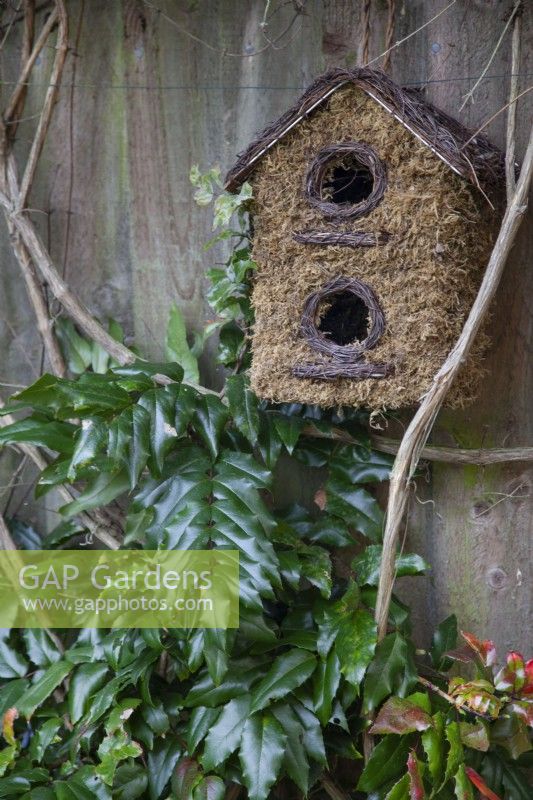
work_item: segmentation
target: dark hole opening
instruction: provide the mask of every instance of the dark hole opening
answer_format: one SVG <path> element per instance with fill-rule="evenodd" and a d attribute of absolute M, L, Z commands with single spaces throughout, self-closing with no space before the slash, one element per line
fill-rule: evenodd
<path fill-rule="evenodd" d="M 354 159 L 348 162 L 334 164 L 326 175 L 322 187 L 322 196 L 337 204 L 350 204 L 355 205 L 367 199 L 373 190 L 374 180 L 371 170 Z"/>
<path fill-rule="evenodd" d="M 369 327 L 369 309 L 363 300 L 350 292 L 340 292 L 332 297 L 318 324 L 318 329 L 337 345 L 343 346 L 357 341 L 361 342 L 367 338 Z"/>

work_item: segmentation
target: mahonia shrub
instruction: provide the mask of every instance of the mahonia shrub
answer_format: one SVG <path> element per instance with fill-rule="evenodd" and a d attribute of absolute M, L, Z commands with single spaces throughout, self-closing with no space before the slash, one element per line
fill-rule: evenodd
<path fill-rule="evenodd" d="M 0 707 L 4 744 L 0 752 L 0 796 L 38 800 L 133 799 L 221 800 L 281 798 L 466 799 L 480 797 L 523 800 L 531 796 L 526 770 L 531 764 L 533 663 L 512 652 L 496 674 L 494 646 L 466 634 L 464 648 L 457 648 L 457 622 L 452 616 L 438 628 L 428 652 L 417 650 L 411 639 L 410 609 L 393 596 L 387 635 L 378 644 L 374 614 L 381 555 L 383 516 L 375 488 L 389 477 L 391 458 L 371 448 L 366 414 L 352 409 L 330 412 L 315 407 L 261 403 L 249 389 L 250 284 L 254 274 L 247 215 L 252 190 L 246 183 L 238 196 L 217 193 L 218 172 L 191 174 L 200 204 L 215 202 L 215 245 L 232 245 L 225 264 L 209 271 L 209 301 L 216 317 L 191 339 L 177 307 L 171 309 L 166 345 L 167 362 L 118 365 L 66 321 L 58 321 L 58 332 L 69 368 L 69 377 L 44 376 L 13 397 L 4 411 L 23 413 L 18 421 L 0 429 L 0 445 L 29 444 L 42 450 L 48 460 L 35 489 L 37 499 L 66 486 L 73 498 L 60 508 L 61 522 L 43 536 L 17 519 L 8 520 L 16 545 L 24 549 L 97 547 L 99 535 L 121 536 L 121 547 L 156 549 L 237 549 L 240 561 L 240 625 L 238 629 L 4 630 L 0 637 Z M 228 372 L 222 393 L 209 390 L 199 384 L 198 358 L 209 335 L 219 332 L 218 361 Z M 397 559 L 397 577 L 423 574 L 429 568 L 420 556 L 402 552 Z M 303 487 L 298 503 L 287 498 L 286 485 L 297 470 Z M 110 333 L 121 340 L 120 326 L 111 322 Z M 456 677 L 458 663 L 468 677 Z"/>

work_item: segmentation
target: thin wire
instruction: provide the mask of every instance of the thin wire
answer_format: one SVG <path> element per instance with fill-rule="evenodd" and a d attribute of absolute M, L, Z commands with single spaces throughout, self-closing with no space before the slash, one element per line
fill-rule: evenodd
<path fill-rule="evenodd" d="M 86 82 L 66 83 L 62 82 L 59 89 L 82 88 L 120 90 L 140 90 L 153 91 L 182 90 L 223 91 L 240 90 L 277 91 L 301 91 L 306 88 L 302 85 L 273 86 L 265 85 L 212 84 L 173 84 L 151 85 L 121 83 L 123 84 L 92 83 Z M 459 76 L 450 78 L 434 79 L 421 79 L 402 82 L 403 87 L 412 87 L 468 81 L 472 80 L 471 76 Z M 527 73 L 510 73 L 504 73 L 484 76 L 483 80 L 507 79 L 511 77 L 533 77 L 533 72 Z M 37 82 L 29 81 L 25 84 L 33 88 L 41 86 L 49 86 L 54 85 L 47 82 Z M 11 86 L 16 85 L 16 81 L 0 80 L 0 85 Z"/>

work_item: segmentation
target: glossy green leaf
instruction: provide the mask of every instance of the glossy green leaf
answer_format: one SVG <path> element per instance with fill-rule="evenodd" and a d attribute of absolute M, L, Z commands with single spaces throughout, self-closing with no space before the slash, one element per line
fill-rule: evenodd
<path fill-rule="evenodd" d="M 158 800 L 161 796 L 170 779 L 175 766 L 182 752 L 182 746 L 177 738 L 167 736 L 166 738 L 157 740 L 154 745 L 154 749 L 147 754 L 148 774 L 148 782 L 149 796 L 150 800 Z"/>
<path fill-rule="evenodd" d="M 82 467 L 90 463 L 101 449 L 107 437 L 107 429 L 103 421 L 96 419 L 92 420 L 88 419 L 84 422 L 75 443 L 74 450 L 68 470 L 67 476 L 69 480 L 73 480 L 76 476 L 78 468 Z"/>
<path fill-rule="evenodd" d="M 259 427 L 259 419 L 258 402 L 257 398 L 249 388 L 247 378 L 242 374 L 229 377 L 226 382 L 226 396 L 228 401 L 230 413 L 237 428 L 254 447 L 257 442 Z"/>
<path fill-rule="evenodd" d="M 45 629 L 27 629 L 23 631 L 23 636 L 26 646 L 27 653 L 31 661 L 38 666 L 47 666 L 61 659 L 61 653 L 56 642 Z"/>
<path fill-rule="evenodd" d="M 116 770 L 113 788 L 113 800 L 135 800 L 139 798 L 145 797 L 148 781 L 145 769 L 141 765 L 132 763 L 118 765 Z"/>
<path fill-rule="evenodd" d="M 424 731 L 421 738 L 421 742 L 425 753 L 431 778 L 436 786 L 440 785 L 443 778 L 445 759 L 445 739 L 444 735 L 445 725 L 445 718 L 443 712 L 439 711 L 432 718 L 433 726 Z"/>
<path fill-rule="evenodd" d="M 71 671 L 74 665 L 67 661 L 58 661 L 47 668 L 40 678 L 33 684 L 19 701 L 17 707 L 20 715 L 30 719 L 36 708 L 42 704 L 62 682 Z"/>
<path fill-rule="evenodd" d="M 444 782 L 452 778 L 456 775 L 458 769 L 464 761 L 464 752 L 461 740 L 460 726 L 458 722 L 448 722 L 445 728 L 445 735 L 449 744 L 449 748 L 447 756 Z"/>
<path fill-rule="evenodd" d="M 220 713 L 221 708 L 210 708 L 198 706 L 192 710 L 189 717 L 186 738 L 187 746 L 190 753 L 193 754 L 200 743 L 211 729 Z"/>
<path fill-rule="evenodd" d="M 364 707 L 366 711 L 371 711 L 379 706 L 386 697 L 393 693 L 400 697 L 404 697 L 415 688 L 417 681 L 417 673 L 414 661 L 414 646 L 399 633 L 388 634 L 377 646 L 375 657 L 367 672 L 364 688 Z"/>
<path fill-rule="evenodd" d="M 96 767 L 97 774 L 105 784 L 109 786 L 113 784 L 116 768 L 120 762 L 130 758 L 136 758 L 142 754 L 142 749 L 138 743 L 132 741 L 128 735 L 122 730 L 117 731 L 108 735 L 103 739 L 98 748 L 97 754 L 100 759 L 100 763 Z"/>
<path fill-rule="evenodd" d="M 385 800 L 410 800 L 409 781 L 409 775 L 407 774 L 400 779 L 386 795 Z"/>
<path fill-rule="evenodd" d="M 243 730 L 239 756 L 242 769 L 243 781 L 248 791 L 248 800 L 266 800 L 270 790 L 279 774 L 283 761 L 287 739 L 282 727 L 273 714 L 254 714 L 248 718 Z"/>
<path fill-rule="evenodd" d="M 32 738 L 29 750 L 29 754 L 32 759 L 38 763 L 42 761 L 45 751 L 54 740 L 63 723 L 62 720 L 56 717 L 53 717 L 43 722 L 38 729 Z"/>
<path fill-rule="evenodd" d="M 187 333 L 183 316 L 181 311 L 176 304 L 172 304 L 170 309 L 166 335 L 166 353 L 168 360 L 177 362 L 183 369 L 184 373 L 184 381 L 198 385 L 199 379 L 198 362 L 192 353 L 187 341 Z"/>
<path fill-rule="evenodd" d="M 461 765 L 454 777 L 455 781 L 455 795 L 458 800 L 475 800 L 475 797 L 472 785 L 466 774 L 464 765 Z"/>
<path fill-rule="evenodd" d="M 6 642 L 4 638 L 0 638 L 0 678 L 14 678 L 23 677 L 26 673 L 29 666 L 23 656 L 19 653 Z"/>
<path fill-rule="evenodd" d="M 221 436 L 228 419 L 228 411 L 219 398 L 213 395 L 204 395 L 199 398 L 193 420 L 193 425 L 205 444 L 213 459 L 217 457 L 219 449 Z"/>
<path fill-rule="evenodd" d="M 223 780 L 217 776 L 209 775 L 204 778 L 193 790 L 193 796 L 192 800 L 223 800 L 226 796 L 226 786 Z"/>
<path fill-rule="evenodd" d="M 457 619 L 455 615 L 452 615 L 439 624 L 434 633 L 430 653 L 434 668 L 437 669 L 445 669 L 451 665 L 451 661 L 444 659 L 445 653 L 456 648 L 458 635 Z"/>
<path fill-rule="evenodd" d="M 367 762 L 357 785 L 357 790 L 368 792 L 376 791 L 391 781 L 396 780 L 405 773 L 410 744 L 410 737 L 391 735 L 385 737 L 373 750 Z"/>
<path fill-rule="evenodd" d="M 344 616 L 340 623 L 335 641 L 335 651 L 338 656 L 342 673 L 354 687 L 359 688 L 376 649 L 376 625 L 372 616 L 369 612 L 363 609 L 359 609 Z"/>
<path fill-rule="evenodd" d="M 283 763 L 283 767 L 287 774 L 295 783 L 305 796 L 308 792 L 310 781 L 310 767 L 308 755 L 304 746 L 305 730 L 300 720 L 290 705 L 281 702 L 271 707 L 270 711 L 280 724 L 287 738 Z"/>
<path fill-rule="evenodd" d="M 171 781 L 171 785 L 173 796 L 177 800 L 193 800 L 193 788 L 202 780 L 202 776 L 199 765 L 194 759 L 187 757 L 181 757 L 174 770 Z"/>
<path fill-rule="evenodd" d="M 126 492 L 130 486 L 128 476 L 124 471 L 117 474 L 110 474 L 106 472 L 102 472 L 92 481 L 91 481 L 77 499 L 67 504 L 61 508 L 61 513 L 68 517 L 74 516 L 83 511 L 107 505 L 120 495 Z"/>
<path fill-rule="evenodd" d="M 216 722 L 211 728 L 205 740 L 204 752 L 202 758 L 202 764 L 205 770 L 210 771 L 222 763 L 238 748 L 245 723 L 250 714 L 250 698 L 248 694 L 233 700 L 223 707 Z"/>
<path fill-rule="evenodd" d="M 293 649 L 277 657 L 271 668 L 260 683 L 253 689 L 252 696 L 251 712 L 254 713 L 264 708 L 270 701 L 284 697 L 290 692 L 304 683 L 314 672 L 316 665 L 316 657 L 307 651 L 299 649 Z"/>
<path fill-rule="evenodd" d="M 355 579 L 360 586 L 364 585 L 377 586 L 379 581 L 380 566 L 381 562 L 382 548 L 380 545 L 370 545 L 365 548 L 364 551 L 353 560 L 351 566 L 355 573 Z M 419 556 L 415 554 L 399 554 L 396 559 L 396 577 L 423 574 L 429 569 L 429 565 Z"/>
<path fill-rule="evenodd" d="M 13 424 L 0 428 L 0 445 L 23 443 L 41 447 L 46 447 L 57 452 L 70 455 L 74 447 L 74 435 L 76 431 L 76 427 L 66 422 L 47 421 L 33 417 L 28 417 Z"/>
<path fill-rule="evenodd" d="M 104 663 L 89 663 L 82 664 L 76 668 L 70 682 L 68 697 L 69 713 L 71 722 L 74 724 L 79 721 L 87 710 L 90 699 L 103 684 L 108 673 L 108 666 Z"/>
<path fill-rule="evenodd" d="M 325 659 L 320 659 L 313 675 L 313 697 L 314 709 L 323 727 L 325 727 L 330 719 L 333 705 L 333 701 L 336 695 L 340 680 L 341 675 L 339 658 L 333 649 Z"/>

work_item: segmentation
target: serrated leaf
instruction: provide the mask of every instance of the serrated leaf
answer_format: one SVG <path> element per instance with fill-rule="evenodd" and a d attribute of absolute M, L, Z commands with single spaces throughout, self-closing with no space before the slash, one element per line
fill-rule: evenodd
<path fill-rule="evenodd" d="M 307 651 L 295 648 L 278 656 L 265 677 L 253 690 L 252 695 L 251 714 L 264 708 L 270 701 L 284 697 L 294 689 L 302 685 L 312 674 L 316 666 L 316 657 Z"/>
<path fill-rule="evenodd" d="M 82 717 L 86 711 L 88 706 L 89 700 L 103 684 L 109 669 L 106 663 L 87 663 L 77 667 L 71 679 L 69 688 L 68 699 L 69 713 L 70 719 L 73 724 L 77 723 Z"/>
<path fill-rule="evenodd" d="M 62 721 L 58 718 L 54 717 L 43 722 L 32 738 L 29 749 L 30 758 L 37 762 L 41 762 L 47 748 L 54 740 L 58 732 L 62 725 Z"/>
<path fill-rule="evenodd" d="M 198 361 L 192 353 L 187 341 L 187 333 L 183 316 L 181 311 L 176 304 L 172 304 L 170 309 L 166 335 L 166 355 L 169 360 L 177 363 L 183 368 L 184 374 L 184 380 L 189 383 L 198 384 L 199 380 Z"/>
<path fill-rule="evenodd" d="M 436 786 L 440 785 L 443 776 L 445 757 L 445 743 L 444 738 L 445 718 L 443 713 L 440 711 L 432 716 L 433 726 L 424 731 L 421 738 L 422 745 L 427 759 L 429 771 L 433 781 Z"/>
<path fill-rule="evenodd" d="M 86 510 L 103 506 L 110 504 L 118 496 L 127 492 L 130 484 L 129 479 L 126 473 L 122 471 L 116 474 L 104 472 L 98 474 L 94 480 L 90 482 L 82 493 L 73 501 L 65 505 L 61 508 L 61 513 L 67 517 L 72 517 Z"/>
<path fill-rule="evenodd" d="M 228 418 L 228 411 L 219 398 L 212 395 L 203 395 L 198 401 L 193 419 L 193 424 L 196 430 L 204 442 L 213 459 L 218 455 L 220 439 Z"/>
<path fill-rule="evenodd" d="M 182 747 L 177 738 L 167 736 L 165 739 L 160 739 L 156 740 L 153 750 L 147 754 L 148 772 L 148 784 L 150 800 L 158 800 L 170 779 L 175 766 L 181 754 Z"/>
<path fill-rule="evenodd" d="M 397 780 L 405 771 L 410 745 L 410 737 L 391 735 L 384 738 L 373 750 L 367 762 L 357 785 L 358 790 L 370 793 L 379 789 L 391 781 Z"/>
<path fill-rule="evenodd" d="M 89 419 L 84 421 L 75 443 L 74 450 L 69 466 L 67 476 L 69 480 L 74 480 L 76 476 L 78 468 L 86 465 L 90 463 L 101 449 L 107 437 L 107 429 L 103 421 L 97 419 L 91 420 Z"/>
<path fill-rule="evenodd" d="M 385 800 L 409 800 L 409 775 L 407 774 L 400 779 L 386 795 Z"/>
<path fill-rule="evenodd" d="M 193 800 L 193 791 L 194 787 L 201 779 L 201 773 L 199 765 L 193 758 L 185 757 L 179 760 L 172 775 L 171 784 L 173 795 L 177 800 Z"/>
<path fill-rule="evenodd" d="M 31 661 L 38 666 L 47 666 L 61 659 L 61 654 L 56 643 L 45 629 L 27 629 L 23 631 L 23 638 L 24 638 L 28 655 Z"/>
<path fill-rule="evenodd" d="M 353 687 L 359 689 L 367 669 L 372 660 L 376 648 L 377 634 L 376 624 L 371 614 L 363 609 L 359 609 L 344 616 L 339 625 L 335 643 L 335 650 L 339 658 L 342 673 Z"/>
<path fill-rule="evenodd" d="M 445 735 L 449 744 L 449 748 L 446 761 L 446 768 L 444 782 L 454 777 L 461 764 L 464 764 L 464 752 L 461 737 L 459 723 L 455 722 L 448 722 L 445 728 Z"/>
<path fill-rule="evenodd" d="M 74 438 L 77 428 L 68 422 L 48 421 L 30 416 L 22 420 L 13 423 L 0 429 L 0 445 L 23 443 L 41 447 L 46 447 L 60 453 L 70 455 L 74 447 Z"/>
<path fill-rule="evenodd" d="M 316 715 L 307 708 L 302 703 L 293 703 L 291 707 L 294 713 L 298 718 L 304 731 L 302 742 L 307 753 L 313 760 L 322 765 L 327 763 L 323 734 L 320 723 Z"/>
<path fill-rule="evenodd" d="M 437 670 L 445 668 L 451 662 L 443 657 L 447 652 L 456 648 L 458 635 L 457 619 L 455 615 L 451 615 L 440 623 L 434 632 L 430 652 L 433 665 Z"/>
<path fill-rule="evenodd" d="M 426 796 L 422 780 L 420 765 L 413 750 L 408 755 L 407 765 L 409 780 L 410 800 L 424 800 Z"/>
<path fill-rule="evenodd" d="M 193 794 L 193 800 L 224 800 L 226 793 L 226 786 L 223 780 L 217 776 L 209 775 L 204 778 L 194 789 Z"/>
<path fill-rule="evenodd" d="M 474 724 L 463 722 L 459 722 L 461 739 L 464 746 L 483 752 L 487 752 L 490 746 L 489 733 L 486 725 L 482 721 L 478 721 Z"/>
<path fill-rule="evenodd" d="M 226 388 L 225 390 L 229 405 L 229 409 L 237 428 L 250 443 L 253 447 L 257 443 L 259 428 L 259 422 L 258 399 L 249 388 L 247 377 L 243 374 L 231 376 L 226 380 Z"/>
<path fill-rule="evenodd" d="M 137 800 L 137 798 L 144 797 L 148 782 L 145 770 L 138 764 L 129 764 L 119 765 L 115 773 L 115 779 L 113 787 L 113 796 L 114 800 Z"/>
<path fill-rule="evenodd" d="M 271 712 L 281 725 L 287 737 L 283 766 L 288 775 L 302 792 L 306 796 L 309 790 L 310 778 L 310 765 L 304 745 L 305 733 L 304 727 L 292 708 L 289 704 L 282 703 L 271 706 Z"/>
<path fill-rule="evenodd" d="M 115 772 L 119 762 L 131 758 L 139 757 L 142 753 L 142 749 L 139 744 L 131 740 L 129 736 L 122 730 L 117 731 L 104 737 L 98 748 L 97 754 L 100 759 L 100 763 L 96 766 L 96 773 L 103 781 L 107 785 L 111 786 L 114 780 Z"/>
<path fill-rule="evenodd" d="M 221 708 L 210 708 L 199 706 L 192 710 L 187 725 L 186 740 L 189 753 L 194 753 L 200 743 L 211 729 L 221 712 Z"/>
<path fill-rule="evenodd" d="M 210 730 L 205 740 L 204 752 L 201 760 L 205 770 L 210 771 L 222 763 L 238 748 L 245 723 L 249 716 L 250 710 L 250 698 L 248 694 L 230 701 L 222 710 L 216 722 Z"/>
<path fill-rule="evenodd" d="M 19 714 L 29 719 L 37 707 L 45 701 L 59 685 L 71 671 L 74 665 L 67 661 L 60 661 L 51 665 L 33 685 L 28 690 L 23 697 L 18 702 L 17 707 Z"/>
<path fill-rule="evenodd" d="M 406 699 L 393 697 L 388 699 L 380 710 L 370 732 L 373 735 L 396 734 L 402 735 L 417 731 L 423 731 L 432 726 L 433 724 L 431 716 L 417 705 Z"/>
<path fill-rule="evenodd" d="M 319 659 L 316 670 L 313 675 L 313 702 L 315 712 L 324 728 L 330 719 L 332 711 L 333 703 L 341 678 L 339 658 L 333 649 L 325 659 Z"/>
<path fill-rule="evenodd" d="M 289 454 L 292 455 L 300 437 L 301 432 L 304 425 L 304 421 L 301 417 L 295 416 L 288 416 L 283 414 L 273 413 L 271 418 L 278 435 Z"/>
<path fill-rule="evenodd" d="M 383 512 L 375 498 L 370 492 L 363 488 L 349 482 L 342 476 L 331 474 L 326 484 L 327 512 L 339 517 L 372 541 L 380 541 L 382 534 L 384 517 Z"/>
<path fill-rule="evenodd" d="M 24 676 L 28 670 L 28 665 L 24 657 L 8 644 L 3 637 L 0 641 L 0 678 L 16 678 Z"/>
<path fill-rule="evenodd" d="M 249 800 L 266 800 L 270 790 L 279 774 L 284 756 L 287 738 L 280 724 L 272 714 L 254 714 L 247 720 L 243 730 L 239 755 L 242 771 L 244 784 L 248 790 Z"/>
<path fill-rule="evenodd" d="M 458 800 L 475 800 L 474 794 L 471 783 L 468 779 L 464 765 L 461 765 L 458 770 L 454 778 L 455 782 L 455 795 Z"/>
<path fill-rule="evenodd" d="M 370 545 L 365 547 L 364 551 L 353 560 L 351 566 L 355 573 L 355 579 L 360 586 L 364 585 L 377 586 L 379 582 L 380 567 L 381 563 L 382 549 L 381 545 Z M 421 557 L 416 554 L 399 554 L 396 559 L 395 573 L 397 577 L 422 574 L 429 569 L 429 565 Z"/>
<path fill-rule="evenodd" d="M 414 647 L 400 633 L 396 632 L 388 635 L 378 644 L 374 658 L 367 672 L 364 688 L 364 709 L 368 712 L 378 707 L 383 700 L 392 693 L 396 694 L 400 697 L 404 697 L 417 685 L 417 673 L 414 661 Z"/>

